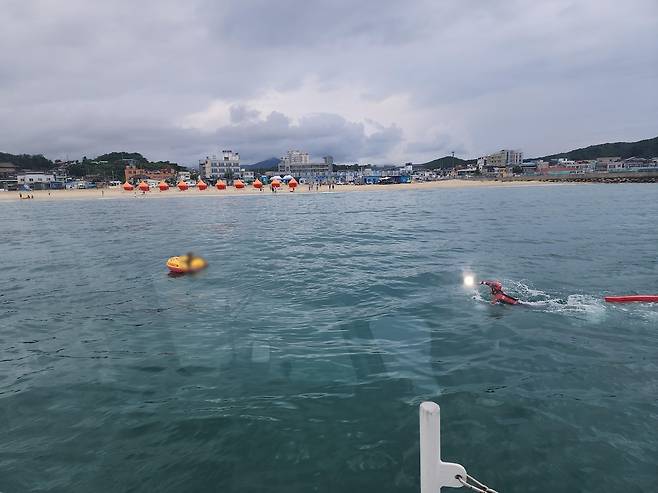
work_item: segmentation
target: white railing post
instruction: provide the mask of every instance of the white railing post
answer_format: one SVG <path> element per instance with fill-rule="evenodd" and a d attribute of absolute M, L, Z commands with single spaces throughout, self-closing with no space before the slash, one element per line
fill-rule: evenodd
<path fill-rule="evenodd" d="M 442 487 L 460 488 L 463 484 L 455 477 L 459 476 L 465 480 L 467 476 L 464 467 L 458 464 L 442 462 L 440 450 L 440 407 L 435 402 L 423 402 L 420 406 L 420 479 L 421 493 L 439 493 Z"/>

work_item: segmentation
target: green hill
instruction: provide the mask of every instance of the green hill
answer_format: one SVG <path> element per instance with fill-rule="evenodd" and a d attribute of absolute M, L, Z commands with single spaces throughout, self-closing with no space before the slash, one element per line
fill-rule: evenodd
<path fill-rule="evenodd" d="M 67 166 L 67 171 L 70 176 L 77 177 L 87 176 L 102 179 L 123 179 L 125 166 L 131 160 L 140 168 L 153 170 L 168 167 L 179 171 L 187 169 L 177 164 L 166 161 L 151 162 L 139 153 L 119 152 L 112 152 L 98 156 L 91 161 L 85 157 L 80 161 L 76 161 Z M 61 162 L 54 162 L 41 155 L 31 155 L 25 154 L 17 155 L 6 153 L 0 153 L 0 162 L 9 162 L 24 170 L 45 171 L 51 170 L 59 166 Z"/>
<path fill-rule="evenodd" d="M 414 163 L 414 167 L 419 167 L 427 169 L 450 169 L 457 166 L 468 166 L 476 163 L 475 159 L 468 160 L 464 160 L 456 157 L 449 156 L 445 156 L 425 163 L 415 164 Z"/>
<path fill-rule="evenodd" d="M 8 162 L 14 164 L 20 169 L 39 171 L 51 169 L 53 166 L 53 162 L 42 155 L 34 155 L 24 154 L 16 155 L 8 153 L 4 153 L 0 152 L 0 162 Z"/>
<path fill-rule="evenodd" d="M 116 162 L 130 159 L 135 161 L 135 164 L 140 165 L 150 163 L 147 159 L 139 153 L 134 152 L 132 153 L 123 151 L 119 152 L 112 152 L 98 156 L 93 160 L 97 161 L 101 161 Z"/>
<path fill-rule="evenodd" d="M 620 142 L 599 144 L 577 149 L 562 153 L 545 156 L 536 159 L 543 159 L 566 158 L 574 160 L 589 160 L 601 157 L 613 157 L 618 156 L 622 158 L 636 157 L 651 158 L 658 156 L 658 137 L 634 142 Z"/>
<path fill-rule="evenodd" d="M 132 161 L 133 164 L 142 169 L 155 170 L 163 168 L 172 168 L 179 171 L 187 169 L 177 164 L 166 161 L 150 162 L 143 156 L 139 153 L 131 153 L 130 152 L 111 152 L 106 154 L 100 155 L 91 161 L 85 157 L 80 161 L 68 166 L 67 170 L 70 175 L 74 177 L 95 177 L 99 179 L 111 179 L 122 180 L 124 177 L 124 172 L 126 165 Z"/>

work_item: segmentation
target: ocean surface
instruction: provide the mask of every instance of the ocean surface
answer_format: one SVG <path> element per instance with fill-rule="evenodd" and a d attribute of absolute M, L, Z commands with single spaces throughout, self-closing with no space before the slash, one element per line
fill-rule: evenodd
<path fill-rule="evenodd" d="M 181 198 L 0 203 L 0 240 L 3 264 L 0 280 L 0 492 L 419 492 L 418 404 L 429 399 L 442 406 L 442 459 L 463 464 L 470 474 L 501 492 L 588 492 L 655 491 L 658 487 L 658 305 L 605 305 L 604 294 L 658 293 L 658 185 L 580 185 L 539 187 L 338 193 Z M 523 306 L 491 306 L 486 290 L 464 287 L 463 276 L 470 273 L 478 279 L 499 278 L 510 293 L 529 303 Z M 210 268 L 197 276 L 169 277 L 165 259 L 190 251 L 206 257 Z"/>

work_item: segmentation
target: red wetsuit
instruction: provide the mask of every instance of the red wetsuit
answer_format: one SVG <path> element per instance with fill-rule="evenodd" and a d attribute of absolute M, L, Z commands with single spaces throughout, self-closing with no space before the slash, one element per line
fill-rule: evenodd
<path fill-rule="evenodd" d="M 502 288 L 502 284 L 498 281 L 481 281 L 480 285 L 481 284 L 489 286 L 491 290 L 492 299 L 491 302 L 495 304 L 496 303 L 501 303 L 513 305 L 521 303 L 518 299 L 512 297 L 503 292 Z"/>

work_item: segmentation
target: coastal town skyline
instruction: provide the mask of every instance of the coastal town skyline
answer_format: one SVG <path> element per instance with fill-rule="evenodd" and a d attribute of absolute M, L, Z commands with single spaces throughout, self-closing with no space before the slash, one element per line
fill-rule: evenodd
<path fill-rule="evenodd" d="M 121 2 L 99 6 L 70 0 L 63 5 L 8 1 L 2 11 L 4 45 L 14 48 L 0 52 L 3 67 L 13 67 L 2 80 L 2 152 L 43 154 L 52 160 L 99 155 L 111 149 L 140 151 L 153 160 L 173 160 L 189 167 L 221 145 L 241 150 L 243 161 L 253 163 L 299 147 L 314 156 L 333 155 L 337 162 L 380 163 L 423 162 L 454 153 L 471 159 L 504 148 L 522 148 L 526 156 L 544 155 L 599 142 L 636 140 L 656 136 L 654 114 L 658 111 L 656 34 L 652 20 L 658 15 L 656 2 L 637 0 L 623 6 L 613 1 L 555 1 L 535 5 L 443 2 L 420 2 L 410 5 L 382 2 L 315 4 L 292 2 L 272 4 L 141 2 L 127 10 Z"/>

